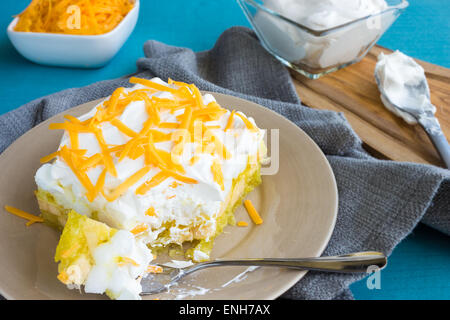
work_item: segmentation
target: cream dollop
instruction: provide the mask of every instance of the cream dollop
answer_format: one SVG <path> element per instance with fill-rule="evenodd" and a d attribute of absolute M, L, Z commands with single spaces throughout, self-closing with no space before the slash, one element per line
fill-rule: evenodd
<path fill-rule="evenodd" d="M 428 86 L 425 92 L 412 95 L 410 90 L 406 90 L 405 86 L 416 86 L 421 83 L 426 81 L 425 70 L 410 57 L 397 50 L 391 54 L 380 53 L 375 70 L 376 75 L 380 81 L 379 84 L 390 102 L 381 94 L 381 99 L 386 108 L 398 116 L 404 119 L 408 124 L 416 124 L 417 120 L 409 114 L 398 109 L 395 105 L 406 106 L 421 113 L 428 111 L 435 113 L 437 109 L 429 102 L 429 91 Z M 424 93 L 428 92 L 428 96 Z"/>

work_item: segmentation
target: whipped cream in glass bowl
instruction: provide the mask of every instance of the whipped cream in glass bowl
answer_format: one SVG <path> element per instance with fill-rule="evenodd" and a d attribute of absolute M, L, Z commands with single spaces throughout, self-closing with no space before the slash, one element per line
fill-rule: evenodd
<path fill-rule="evenodd" d="M 251 24 L 262 44 L 269 52 L 286 65 L 298 72 L 312 79 L 316 79 L 323 75 L 360 61 L 409 4 L 404 0 L 257 0 L 237 0 Z"/>

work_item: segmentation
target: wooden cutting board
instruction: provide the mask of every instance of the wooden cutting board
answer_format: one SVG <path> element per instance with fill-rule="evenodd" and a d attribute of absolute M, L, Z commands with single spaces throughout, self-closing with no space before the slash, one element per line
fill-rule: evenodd
<path fill-rule="evenodd" d="M 322 109 L 343 112 L 355 131 L 361 138 L 367 151 L 377 158 L 420 163 L 431 164 L 444 167 L 443 163 L 423 129 L 418 125 L 413 126 L 409 125 L 400 118 L 395 116 L 384 107 L 379 96 L 379 92 L 374 79 L 374 70 L 378 55 L 382 52 L 389 53 L 393 51 L 375 45 L 361 62 L 327 75 L 317 80 L 312 80 L 292 71 L 295 87 L 303 103 L 312 108 Z M 431 100 L 437 109 L 436 115 L 447 138 L 450 139 L 450 69 L 442 67 L 418 60 L 415 60 L 425 69 L 431 93 Z"/>

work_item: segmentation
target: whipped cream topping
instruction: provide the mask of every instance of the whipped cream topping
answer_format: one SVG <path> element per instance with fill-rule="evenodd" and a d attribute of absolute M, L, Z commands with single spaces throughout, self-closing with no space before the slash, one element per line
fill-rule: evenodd
<path fill-rule="evenodd" d="M 149 263 L 153 260 L 153 255 L 144 243 L 140 240 L 136 240 L 134 236 L 130 232 L 123 230 L 119 230 L 114 235 L 109 242 L 99 245 L 93 252 L 94 265 L 87 277 L 84 289 L 86 293 L 95 293 L 100 294 L 107 292 L 110 297 L 120 300 L 140 300 L 141 298 L 139 294 L 143 291 L 140 282 L 140 278 L 146 274 Z"/>
<path fill-rule="evenodd" d="M 302 63 L 312 68 L 325 68 L 353 61 L 362 53 L 362 49 L 374 42 L 384 30 L 383 26 L 367 21 L 362 21 L 347 28 L 319 37 L 314 36 L 289 23 L 261 10 L 254 17 L 254 22 L 261 31 L 264 38 L 268 41 L 275 52 L 284 59 L 292 63 Z M 264 5 L 268 8 L 291 20 L 314 30 L 320 31 L 339 26 L 343 24 L 381 12 L 388 8 L 386 1 L 380 0 L 265 0 Z M 393 16 L 388 18 L 384 18 L 383 23 L 390 19 L 394 20 Z"/>
<path fill-rule="evenodd" d="M 309 0 L 264 0 L 265 6 L 296 22 L 297 22 L 311 29 L 320 30 L 332 28 L 385 10 L 388 6 L 385 0 L 317 0 L 313 1 Z"/>
<path fill-rule="evenodd" d="M 426 76 L 423 68 L 410 57 L 397 50 L 393 53 L 388 55 L 381 53 L 378 57 L 378 61 L 375 70 L 377 76 L 380 81 L 380 85 L 384 93 L 388 99 L 386 99 L 382 93 L 380 96 L 382 101 L 386 108 L 398 116 L 404 119 L 408 124 L 416 124 L 417 120 L 409 114 L 397 108 L 395 105 L 402 106 L 406 106 L 420 113 L 430 112 L 435 113 L 437 109 L 429 102 L 429 90 L 428 86 L 424 92 L 407 90 L 405 86 L 417 86 L 422 83 L 426 83 Z"/>
<path fill-rule="evenodd" d="M 170 177 L 144 194 L 136 194 L 137 188 L 160 172 L 160 168 L 154 167 L 115 201 L 108 201 L 100 194 L 91 202 L 87 199 L 85 189 L 69 166 L 59 156 L 52 164 L 45 164 L 37 171 L 35 179 L 39 188 L 51 193 L 57 202 L 65 208 L 70 208 L 90 217 L 95 214 L 97 219 L 115 228 L 131 230 L 138 225 L 144 223 L 150 227 L 142 236 L 147 244 L 153 242 L 165 228 L 164 223 L 168 221 L 176 221 L 170 231 L 174 237 L 171 241 L 179 242 L 190 241 L 188 230 L 179 226 L 187 226 L 198 220 L 204 220 L 202 226 L 197 232 L 212 235 L 216 228 L 216 219 L 222 204 L 232 187 L 233 179 L 237 178 L 246 168 L 250 157 L 256 157 L 260 145 L 264 137 L 264 131 L 259 129 L 255 131 L 247 129 L 245 122 L 240 117 L 235 115 L 232 129 L 225 133 L 224 129 L 231 113 L 227 111 L 216 121 L 204 122 L 204 126 L 216 126 L 211 129 L 231 155 L 230 159 L 221 159 L 224 189 L 215 180 L 210 168 L 214 161 L 218 160 L 218 156 L 208 153 L 200 153 L 197 162 L 191 165 L 190 161 L 197 143 L 185 143 L 181 158 L 181 164 L 185 172 L 184 176 L 197 180 L 196 184 L 183 183 Z M 113 158 L 118 177 L 106 174 L 104 186 L 105 190 L 113 190 L 136 172 L 144 167 L 144 155 L 134 160 L 127 157 L 119 162 L 117 156 Z M 136 132 L 140 131 L 148 117 L 143 100 L 129 103 L 119 118 L 121 122 Z M 104 122 L 101 128 L 106 143 L 112 145 L 122 145 L 131 139 L 109 122 Z M 79 149 L 87 150 L 86 157 L 91 156 L 102 151 L 93 133 L 78 133 Z M 173 112 L 160 112 L 161 122 L 176 122 L 177 115 L 184 114 L 184 109 Z M 104 166 L 97 166 L 88 170 L 87 174 L 92 184 L 95 186 Z M 170 152 L 174 142 L 168 141 L 154 144 L 156 148 Z M 150 95 L 165 99 L 173 99 L 172 93 L 165 91 L 160 91 Z M 101 104 L 79 119 L 81 121 L 92 118 Z M 70 145 L 70 137 L 66 132 L 61 141 L 60 148 Z M 205 94 L 202 98 L 204 105 L 216 101 L 211 94 Z M 150 80 L 169 88 L 177 87 L 156 78 Z M 131 88 L 125 89 L 125 93 L 145 88 L 143 85 L 137 84 Z M 157 129 L 168 134 L 177 129 Z M 156 214 L 152 215 L 145 214 L 152 207 Z M 256 127 L 253 119 L 247 119 Z"/>

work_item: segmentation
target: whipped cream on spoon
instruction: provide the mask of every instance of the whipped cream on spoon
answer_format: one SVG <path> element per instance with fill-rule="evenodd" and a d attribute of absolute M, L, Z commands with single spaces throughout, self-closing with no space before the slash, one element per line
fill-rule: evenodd
<path fill-rule="evenodd" d="M 402 117 L 407 123 L 412 124 L 419 123 L 424 129 L 439 153 L 447 168 L 450 168 L 450 147 L 446 138 L 443 133 L 438 121 L 434 115 L 436 108 L 432 104 L 430 100 L 430 92 L 423 68 L 419 65 L 411 58 L 398 51 L 388 55 L 380 53 L 375 69 L 375 79 L 381 94 L 381 99 L 386 108 L 398 116 Z"/>

